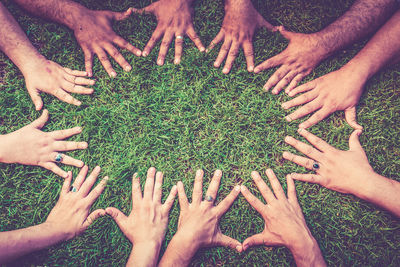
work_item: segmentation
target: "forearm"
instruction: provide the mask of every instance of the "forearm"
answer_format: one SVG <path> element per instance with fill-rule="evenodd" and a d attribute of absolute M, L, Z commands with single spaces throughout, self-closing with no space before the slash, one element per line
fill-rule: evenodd
<path fill-rule="evenodd" d="M 397 4 L 395 0 L 356 0 L 349 10 L 335 21 L 319 32 L 312 34 L 312 36 L 316 38 L 319 48 L 324 51 L 325 55 L 328 56 L 336 51 L 345 47 L 373 32 L 389 18 L 397 8 Z"/>
<path fill-rule="evenodd" d="M 151 243 L 147 243 L 149 244 L 138 244 L 136 245 L 134 244 L 130 255 L 126 266 L 130 266 L 129 267 L 133 266 L 148 267 L 157 266 L 157 263 L 161 246 L 161 244 Z"/>
<path fill-rule="evenodd" d="M 39 53 L 33 46 L 23 31 L 20 27 L 17 22 L 7 9 L 0 3 L 0 48 L 17 66 L 24 74 L 24 69 L 27 69 L 28 65 L 34 62 L 43 58 Z"/>
<path fill-rule="evenodd" d="M 0 264 L 10 260 L 22 255 L 45 248 L 65 240 L 66 238 L 64 234 L 60 233 L 55 233 L 51 227 L 45 223 L 39 225 L 17 230 L 6 232 L 0 232 Z"/>
<path fill-rule="evenodd" d="M 181 267 L 190 265 L 191 260 L 199 248 L 196 243 L 189 240 L 187 242 L 187 237 L 183 236 L 181 237 L 179 233 L 176 233 L 170 242 L 163 256 L 160 261 L 159 266 L 162 267 L 178 266 Z"/>
<path fill-rule="evenodd" d="M 82 13 L 89 10 L 82 5 L 70 0 L 14 0 L 16 3 L 29 12 L 33 14 L 65 25 L 71 29 L 75 30 L 77 23 L 82 15 Z"/>

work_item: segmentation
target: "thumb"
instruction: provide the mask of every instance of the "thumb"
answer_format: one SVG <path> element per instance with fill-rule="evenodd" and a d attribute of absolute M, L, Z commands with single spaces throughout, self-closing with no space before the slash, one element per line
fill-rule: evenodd
<path fill-rule="evenodd" d="M 132 8 L 130 8 L 126 11 L 122 12 L 111 12 L 112 16 L 115 20 L 120 21 L 127 19 L 132 13 Z"/>
<path fill-rule="evenodd" d="M 118 209 L 114 207 L 109 207 L 107 208 L 106 208 L 105 212 L 112 217 L 119 227 L 120 229 L 123 227 L 123 223 L 127 218 L 127 216 L 122 212 Z"/>
<path fill-rule="evenodd" d="M 156 9 L 156 7 L 158 4 L 158 2 L 155 2 L 151 4 L 146 7 L 140 9 L 132 8 L 132 11 L 135 13 L 139 14 L 150 13 L 154 13 Z"/>
<path fill-rule="evenodd" d="M 363 128 L 362 126 L 357 123 L 356 118 L 356 107 L 351 107 L 353 108 L 347 109 L 345 111 L 345 118 L 347 122 L 352 128 L 362 130 Z"/>
<path fill-rule="evenodd" d="M 31 126 L 35 128 L 40 129 L 45 125 L 48 120 L 49 117 L 48 110 L 45 109 L 40 117 L 31 123 Z"/>
<path fill-rule="evenodd" d="M 39 90 L 28 88 L 28 92 L 35 106 L 35 109 L 38 111 L 42 109 L 43 105 L 43 103 L 38 91 Z"/>
<path fill-rule="evenodd" d="M 349 142 L 349 149 L 353 151 L 358 151 L 362 150 L 363 152 L 363 149 L 361 145 L 359 139 L 360 134 L 361 136 L 362 131 L 360 130 L 356 130 L 350 135 Z"/>
<path fill-rule="evenodd" d="M 231 248 L 237 251 L 237 252 L 241 252 L 243 251 L 242 246 L 242 244 L 238 241 L 237 240 L 225 235 L 221 234 L 220 235 L 215 244 L 217 245 Z"/>
<path fill-rule="evenodd" d="M 259 25 L 260 27 L 264 27 L 269 30 L 273 32 L 277 31 L 277 27 L 274 26 L 267 21 L 260 15 L 259 16 Z"/>
<path fill-rule="evenodd" d="M 261 233 L 259 233 L 247 238 L 243 243 L 243 251 L 244 251 L 248 248 L 252 246 L 260 245 L 264 245 L 265 244 L 264 239 L 264 235 Z"/>
<path fill-rule="evenodd" d="M 105 216 L 106 214 L 106 212 L 102 209 L 98 209 L 94 211 L 87 217 L 87 218 L 83 224 L 84 229 L 88 228 L 95 220 L 102 216 Z"/>
<path fill-rule="evenodd" d="M 286 30 L 284 26 L 280 26 L 276 28 L 278 29 L 278 31 L 287 39 L 289 40 L 293 37 L 294 33 Z"/>

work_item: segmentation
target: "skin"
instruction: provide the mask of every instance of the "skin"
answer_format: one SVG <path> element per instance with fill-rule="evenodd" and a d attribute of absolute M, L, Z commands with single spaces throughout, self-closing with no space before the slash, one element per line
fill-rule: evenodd
<path fill-rule="evenodd" d="M 174 202 L 177 191 L 176 185 L 172 187 L 171 191 L 164 204 L 161 203 L 162 194 L 163 172 L 156 172 L 156 169 L 153 167 L 148 170 L 143 197 L 141 190 L 139 177 L 135 173 L 132 178 L 132 210 L 128 217 L 119 210 L 113 207 L 108 207 L 105 212 L 113 218 L 121 230 L 134 246 L 128 261 L 127 266 L 156 266 L 158 259 L 161 246 L 164 239 L 168 224 L 169 212 Z"/>
<path fill-rule="evenodd" d="M 290 42 L 286 49 L 277 55 L 263 62 L 254 69 L 255 74 L 268 69 L 280 66 L 268 80 L 263 89 L 267 91 L 274 87 L 272 93 L 277 94 L 286 87 L 285 93 L 288 93 L 295 88 L 300 81 L 305 77 L 323 60 L 339 50 L 376 31 L 393 13 L 397 9 L 398 5 L 395 0 L 356 0 L 349 10 L 330 25 L 318 32 L 310 34 L 305 34 L 290 32 L 286 30 L 282 26 L 278 28 L 280 33 Z"/>
<path fill-rule="evenodd" d="M 204 173 L 199 169 L 196 173 L 192 197 L 192 203 L 189 203 L 185 193 L 183 182 L 178 182 L 177 186 L 178 190 L 178 196 L 180 208 L 180 213 L 178 225 L 178 229 L 168 246 L 166 251 L 161 260 L 158 266 L 188 266 L 192 258 L 198 249 L 203 247 L 226 246 L 241 252 L 242 247 L 240 242 L 223 234 L 219 227 L 219 221 L 222 216 L 230 207 L 240 193 L 240 186 L 236 186 L 225 199 L 221 201 L 217 206 L 211 201 L 203 200 L 203 191 L 202 186 Z M 214 175 L 207 191 L 206 196 L 211 196 L 215 202 L 222 174 L 221 170 L 217 170 Z"/>
<path fill-rule="evenodd" d="M 267 185 L 258 172 L 253 171 L 251 175 L 267 204 L 265 205 L 248 190 L 246 186 L 242 185 L 241 190 L 243 195 L 253 208 L 255 208 L 262 216 L 265 222 L 265 226 L 263 231 L 246 239 L 243 243 L 243 249 L 245 250 L 252 246 L 258 245 L 275 246 L 286 246 L 293 254 L 297 266 L 326 266 L 325 262 L 317 242 L 312 235 L 307 226 L 300 206 L 297 199 L 294 182 L 291 177 L 287 177 L 287 198 L 277 178 L 272 170 L 268 169 L 266 172 L 273 191 Z"/>
<path fill-rule="evenodd" d="M 313 167 L 314 162 L 318 162 L 320 168 L 315 170 L 315 174 L 306 174 L 292 173 L 287 177 L 294 179 L 307 182 L 316 183 L 329 189 L 347 194 L 352 194 L 360 198 L 377 205 L 388 210 L 400 218 L 400 208 L 399 204 L 400 198 L 400 183 L 396 181 L 382 176 L 374 172 L 368 161 L 368 158 L 359 141 L 359 135 L 361 135 L 361 130 L 355 130 L 351 135 L 349 139 L 349 151 L 344 151 L 338 150 L 331 146 L 323 140 L 303 129 L 299 129 L 299 134 L 307 139 L 311 145 L 306 144 L 291 137 L 286 137 L 285 142 L 304 154 L 306 157 L 300 156 L 287 152 L 282 153 L 284 158 L 310 170 L 314 170 Z"/>
<path fill-rule="evenodd" d="M 313 113 L 311 117 L 299 125 L 300 128 L 307 128 L 314 125 L 336 111 L 344 111 L 346 120 L 350 126 L 356 129 L 363 129 L 356 121 L 356 107 L 363 92 L 366 82 L 383 67 L 390 64 L 396 63 L 400 57 L 400 11 L 397 11 L 382 27 L 359 53 L 355 57 L 339 70 L 332 72 L 317 79 L 302 85 L 289 92 L 289 96 L 294 96 L 301 93 L 302 94 L 291 100 L 282 104 L 283 109 L 287 109 L 298 106 L 302 106 L 285 118 L 289 121 L 292 121 L 307 115 Z"/>
<path fill-rule="evenodd" d="M 183 37 L 186 35 L 190 38 L 199 50 L 200 52 L 204 52 L 205 48 L 202 43 L 195 30 L 192 22 L 193 12 L 194 14 L 193 5 L 194 0 L 160 0 L 142 9 L 134 10 L 140 14 L 147 13 L 155 15 L 157 20 L 157 26 L 143 51 L 143 55 L 144 57 L 148 56 L 158 41 L 162 38 L 160 49 L 157 61 L 157 65 L 163 65 L 169 48 L 173 40 L 175 40 L 175 55 L 174 64 L 179 64 L 181 60 L 184 39 L 176 37 L 179 36 Z"/>
<path fill-rule="evenodd" d="M 116 77 L 117 75 L 109 60 L 108 55 L 112 57 L 125 71 L 130 71 L 132 67 L 121 54 L 116 47 L 116 46 L 122 49 L 126 49 L 137 56 L 141 56 L 141 51 L 128 42 L 123 38 L 115 33 L 112 27 L 112 22 L 126 20 L 132 13 L 132 8 L 124 12 L 100 11 L 90 10 L 75 2 L 68 0 L 15 0 L 18 4 L 29 12 L 41 17 L 63 24 L 73 30 L 76 38 L 84 53 L 86 72 L 90 78 L 93 74 L 93 58 L 96 54 L 101 63 L 110 77 Z"/>
<path fill-rule="evenodd" d="M 29 94 L 35 106 L 36 110 L 41 110 L 44 105 L 39 93 L 44 92 L 50 94 L 67 103 L 79 106 L 82 103 L 70 95 L 71 93 L 82 94 L 92 94 L 94 90 L 83 86 L 90 85 L 94 85 L 95 81 L 84 78 L 87 74 L 86 72 L 74 70 L 68 68 L 64 68 L 56 63 L 45 58 L 35 49 L 21 28 L 6 8 L 0 2 L 0 23 L 3 27 L 0 27 L 0 48 L 17 66 L 21 71 L 25 78 L 26 86 Z"/>
<path fill-rule="evenodd" d="M 90 175 L 86 178 L 89 167 L 85 166 L 76 178 L 73 186 L 77 187 L 77 192 L 70 192 L 70 186 L 72 179 L 72 173 L 70 172 L 65 180 L 60 193 L 60 198 L 52 210 L 44 223 L 34 226 L 22 229 L 0 233 L 0 264 L 21 256 L 50 246 L 65 241 L 69 240 L 82 233 L 98 218 L 105 215 L 104 209 L 98 209 L 90 213 L 89 212 L 93 204 L 102 192 L 106 184 L 107 176 L 91 190 L 100 172 L 100 167 L 96 167 Z"/>
<path fill-rule="evenodd" d="M 86 149 L 89 145 L 85 142 L 62 141 L 81 132 L 83 130 L 79 127 L 69 129 L 50 132 L 43 132 L 41 130 L 49 119 L 48 110 L 44 110 L 41 116 L 36 120 L 30 124 L 12 133 L 4 135 L 0 135 L 0 162 L 5 163 L 17 163 L 25 165 L 29 165 L 40 166 L 49 170 L 62 177 L 66 178 L 69 174 L 56 165 L 55 158 L 60 151 L 70 151 L 80 149 Z M 85 164 L 80 160 L 75 159 L 69 156 L 62 154 L 62 163 L 68 165 L 77 167 L 81 167 Z"/>
<path fill-rule="evenodd" d="M 254 32 L 259 28 L 264 27 L 271 31 L 275 31 L 275 28 L 262 17 L 256 10 L 250 0 L 225 0 L 225 15 L 221 30 L 213 40 L 207 50 L 207 52 L 214 48 L 219 42 L 224 41 L 217 58 L 214 63 L 214 67 L 219 68 L 226 57 L 225 65 L 222 72 L 225 74 L 229 73 L 236 58 L 239 52 L 241 46 L 243 49 L 247 64 L 247 68 L 250 73 L 254 70 L 254 52 L 252 42 Z"/>

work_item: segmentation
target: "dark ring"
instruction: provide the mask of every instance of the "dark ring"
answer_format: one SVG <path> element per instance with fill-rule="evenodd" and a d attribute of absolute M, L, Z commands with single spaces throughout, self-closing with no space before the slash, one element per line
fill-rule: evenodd
<path fill-rule="evenodd" d="M 58 153 L 55 158 L 55 161 L 58 163 L 62 162 L 63 158 L 63 155 L 60 153 Z"/>
<path fill-rule="evenodd" d="M 313 170 L 315 171 L 319 169 L 320 167 L 319 163 L 318 162 L 314 162 L 312 166 Z"/>
<path fill-rule="evenodd" d="M 207 197 L 206 195 L 206 201 L 211 202 L 215 201 L 214 200 L 213 197 L 208 195 Z"/>
<path fill-rule="evenodd" d="M 71 193 L 72 192 L 77 192 L 77 191 L 76 187 L 72 186 L 70 188 Z"/>

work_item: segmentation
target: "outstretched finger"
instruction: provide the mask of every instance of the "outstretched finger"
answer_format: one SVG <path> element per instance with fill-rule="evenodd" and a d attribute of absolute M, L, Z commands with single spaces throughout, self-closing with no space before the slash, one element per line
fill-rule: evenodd
<path fill-rule="evenodd" d="M 285 138 L 285 142 L 293 147 L 300 152 L 313 159 L 314 160 L 318 160 L 322 158 L 322 153 L 313 147 L 303 142 L 299 141 L 294 138 L 290 136 L 286 136 Z"/>
<path fill-rule="evenodd" d="M 158 66 L 159 65 L 163 65 L 165 61 L 165 58 L 167 54 L 171 43 L 173 39 L 174 34 L 172 32 L 168 31 L 169 32 L 166 32 L 161 43 L 159 54 L 157 61 Z"/>
<path fill-rule="evenodd" d="M 286 110 L 296 106 L 302 105 L 306 103 L 308 103 L 312 101 L 316 98 L 318 97 L 318 93 L 315 91 L 311 91 L 306 93 L 305 93 L 295 98 L 283 103 L 281 106 Z"/>
<path fill-rule="evenodd" d="M 169 212 L 174 202 L 175 198 L 177 194 L 177 187 L 175 184 L 171 189 L 170 193 L 167 198 L 165 202 L 162 207 L 162 210 L 165 215 L 167 215 Z"/>
<path fill-rule="evenodd" d="M 69 75 L 83 77 L 87 76 L 87 72 L 85 71 L 73 70 L 69 68 L 65 67 L 64 68 L 65 72 L 69 74 Z"/>
<path fill-rule="evenodd" d="M 28 87 L 27 86 L 27 90 L 35 106 L 35 108 L 37 111 L 41 110 L 43 106 L 43 102 L 40 96 L 39 92 L 36 88 Z"/>
<path fill-rule="evenodd" d="M 104 48 L 109 55 L 124 69 L 124 71 L 128 72 L 132 69 L 131 65 L 127 62 L 120 52 L 112 45 L 110 44 L 106 44 L 105 43 Z"/>
<path fill-rule="evenodd" d="M 216 208 L 217 210 L 217 214 L 220 216 L 227 212 L 238 196 L 241 190 L 240 187 L 240 185 L 236 185 L 226 198 L 219 203 Z"/>
<path fill-rule="evenodd" d="M 45 125 L 49 118 L 49 114 L 47 109 L 44 109 L 40 117 L 31 123 L 30 126 L 31 126 L 37 129 L 41 129 Z"/>
<path fill-rule="evenodd" d="M 261 214 L 263 214 L 265 205 L 248 190 L 246 186 L 242 185 L 241 186 L 241 192 L 245 198 L 254 209 Z"/>
<path fill-rule="evenodd" d="M 123 38 L 117 35 L 117 36 L 114 37 L 113 43 L 120 47 L 120 48 L 125 49 L 129 51 L 137 56 L 141 56 L 142 52 L 137 48 L 128 42 Z"/>
<path fill-rule="evenodd" d="M 264 199 L 269 203 L 275 200 L 276 199 L 274 195 L 271 190 L 262 178 L 258 172 L 254 171 L 251 174 L 251 176 L 257 187 L 260 191 Z"/>
<path fill-rule="evenodd" d="M 91 206 L 101 194 L 103 191 L 106 185 L 109 178 L 106 176 L 96 185 L 94 189 L 90 191 L 86 198 L 90 204 Z"/>
<path fill-rule="evenodd" d="M 219 43 L 224 39 L 224 31 L 221 30 L 211 42 L 206 51 L 207 52 L 209 52 L 211 50 Z"/>
<path fill-rule="evenodd" d="M 66 165 L 74 166 L 79 168 L 82 167 L 83 167 L 84 163 L 80 160 L 75 159 L 67 155 L 62 154 L 62 163 Z M 56 159 L 56 157 L 60 154 L 57 152 L 53 152 L 55 153 L 51 153 L 50 157 L 50 161 L 57 162 Z"/>
<path fill-rule="evenodd" d="M 221 234 L 220 234 L 215 242 L 215 245 L 221 246 L 228 247 L 237 251 L 240 252 L 242 251 L 242 246 L 240 242 L 228 236 Z"/>
<path fill-rule="evenodd" d="M 253 45 L 251 41 L 250 40 L 246 40 L 247 41 L 244 41 L 242 46 L 243 48 L 244 54 L 246 61 L 247 65 L 247 69 L 250 73 L 251 72 L 254 70 L 254 54 Z"/>
<path fill-rule="evenodd" d="M 59 88 L 55 90 L 56 91 L 52 93 L 55 97 L 62 101 L 67 103 L 70 104 L 78 106 L 82 105 L 81 104 L 81 102 L 62 89 L 60 88 Z"/>
<path fill-rule="evenodd" d="M 293 173 L 289 175 L 292 179 L 301 181 L 313 183 L 320 184 L 323 180 L 322 176 L 317 174 L 305 174 Z"/>
<path fill-rule="evenodd" d="M 67 178 L 68 174 L 67 172 L 63 170 L 54 163 L 52 162 L 48 162 L 44 164 L 43 167 L 51 171 L 57 175 L 61 176 L 59 177 Z"/>
<path fill-rule="evenodd" d="M 88 77 L 92 77 L 93 75 L 93 52 L 86 47 L 82 46 L 82 49 L 84 53 L 85 61 L 85 67 Z"/>
<path fill-rule="evenodd" d="M 321 108 L 322 104 L 317 98 L 310 102 L 302 106 L 290 114 L 285 117 L 285 119 L 289 122 L 290 122 L 303 117 Z M 305 127 L 299 126 L 299 127 L 303 128 L 307 128 Z"/>
<path fill-rule="evenodd" d="M 181 62 L 181 58 L 183 49 L 183 35 L 181 34 L 176 34 L 175 39 L 175 55 L 174 64 L 179 64 Z"/>
<path fill-rule="evenodd" d="M 299 128 L 298 131 L 299 134 L 304 137 L 315 147 L 321 151 L 324 152 L 334 150 L 332 149 L 335 149 L 322 139 L 313 134 L 306 130 L 302 128 Z"/>
<path fill-rule="evenodd" d="M 157 172 L 156 175 L 156 179 L 154 185 L 153 196 L 153 200 L 157 203 L 161 203 L 162 193 L 163 175 L 163 173 L 161 172 Z"/>
<path fill-rule="evenodd" d="M 203 192 L 202 185 L 203 187 L 203 178 L 204 174 L 203 170 L 197 170 L 196 172 L 193 190 L 192 199 L 192 203 L 195 203 L 200 204 L 202 200 Z"/>
<path fill-rule="evenodd" d="M 215 201 L 219 187 L 222 176 L 222 171 L 220 170 L 216 170 L 211 181 L 207 190 L 206 196 L 210 197 Z M 214 202 L 209 201 L 208 202 L 212 204 Z"/>
<path fill-rule="evenodd" d="M 280 183 L 272 169 L 267 169 L 266 172 L 266 174 L 269 180 L 274 193 L 277 199 L 286 199 L 286 197 L 282 187 Z"/>
<path fill-rule="evenodd" d="M 264 86 L 264 90 L 267 91 L 273 87 L 285 76 L 289 73 L 289 66 L 285 65 L 282 65 L 279 69 L 274 72 L 274 73 L 268 80 Z M 275 90 L 271 93 L 275 94 L 279 93 L 280 89 L 279 91 Z"/>
<path fill-rule="evenodd" d="M 125 226 L 124 225 L 125 222 L 128 218 L 125 214 L 118 209 L 114 207 L 109 207 L 105 209 L 106 214 L 107 214 L 113 218 L 113 219 L 121 229 Z"/>
<path fill-rule="evenodd" d="M 64 195 L 68 193 L 70 191 L 70 187 L 72 180 L 72 172 L 70 171 L 68 172 L 66 177 L 64 177 L 65 179 L 63 184 L 62 187 L 60 195 Z"/>
<path fill-rule="evenodd" d="M 178 197 L 180 208 L 182 210 L 184 210 L 188 208 L 189 207 L 189 203 L 186 195 L 183 183 L 180 181 L 177 183 Z"/>
<path fill-rule="evenodd" d="M 96 166 L 90 174 L 85 180 L 82 185 L 79 191 L 78 192 L 84 197 L 86 197 L 89 193 L 91 189 L 96 181 L 101 169 L 99 166 Z"/>
<path fill-rule="evenodd" d="M 65 141 L 56 141 L 54 144 L 53 149 L 56 151 L 70 151 L 80 149 L 82 150 L 87 148 L 88 147 L 88 143 L 86 142 Z"/>
<path fill-rule="evenodd" d="M 156 169 L 153 167 L 152 167 L 148 169 L 147 173 L 147 177 L 145 183 L 144 189 L 144 193 L 143 198 L 149 201 L 152 199 L 154 191 L 154 177 L 156 173 Z"/>
<path fill-rule="evenodd" d="M 307 75 L 309 74 L 302 72 L 298 74 L 297 74 L 292 80 L 285 90 L 285 93 L 288 94 L 297 86 L 299 82 L 301 82 L 303 78 Z"/>
<path fill-rule="evenodd" d="M 227 74 L 229 73 L 236 58 L 239 52 L 239 48 L 240 48 L 239 44 L 237 41 L 233 41 L 228 54 L 223 71 L 221 71 L 225 74 Z"/>
<path fill-rule="evenodd" d="M 330 109 L 328 108 L 322 107 L 322 108 L 313 114 L 310 118 L 303 122 L 304 123 L 299 124 L 299 128 L 303 128 L 306 129 L 314 125 L 323 120 L 327 117 L 332 113 Z"/>
<path fill-rule="evenodd" d="M 258 73 L 265 70 L 270 68 L 275 67 L 282 64 L 283 62 L 283 58 L 282 53 L 281 53 L 266 60 L 254 68 L 254 73 Z"/>
<path fill-rule="evenodd" d="M 219 67 L 220 67 L 223 61 L 226 57 L 230 48 L 231 44 L 231 39 L 225 39 L 224 42 L 214 63 L 214 67 L 218 68 Z"/>
<path fill-rule="evenodd" d="M 283 151 L 283 158 L 292 162 L 296 164 L 306 168 L 310 170 L 313 170 L 313 167 L 314 161 L 308 158 L 297 155 L 290 152 L 285 151 L 284 153 Z"/>
<path fill-rule="evenodd" d="M 308 82 L 297 87 L 291 90 L 288 94 L 288 96 L 292 97 L 299 93 L 305 92 L 314 89 L 316 87 L 315 82 L 315 80 Z"/>
<path fill-rule="evenodd" d="M 204 52 L 205 50 L 205 48 L 201 41 L 201 40 L 197 34 L 193 26 L 194 25 L 190 25 L 186 33 L 191 40 L 192 40 L 195 45 L 199 50 L 200 52 Z"/>
<path fill-rule="evenodd" d="M 293 71 L 291 71 L 288 73 L 277 83 L 272 91 L 273 94 L 278 94 L 284 87 L 288 85 L 297 74 L 297 72 Z"/>
<path fill-rule="evenodd" d="M 111 64 L 106 53 L 103 49 L 104 48 L 97 48 L 95 52 L 97 55 L 101 63 L 108 74 L 111 77 L 115 78 L 117 75 Z"/>
<path fill-rule="evenodd" d="M 265 244 L 264 237 L 262 233 L 259 233 L 247 238 L 243 243 L 243 251 L 249 248 L 250 247 L 259 245 L 263 245 Z"/>
<path fill-rule="evenodd" d="M 156 43 L 160 40 L 162 35 L 163 35 L 164 31 L 162 30 L 160 26 L 157 26 L 151 37 L 143 50 L 143 54 L 142 52 L 143 57 L 144 57 L 148 56 L 151 51 L 154 47 Z"/>
<path fill-rule="evenodd" d="M 83 228 L 85 229 L 89 227 L 94 221 L 100 217 L 105 216 L 106 214 L 105 210 L 101 209 L 96 209 L 98 210 L 93 211 L 87 218 L 84 222 L 83 224 Z"/>
<path fill-rule="evenodd" d="M 122 12 L 117 12 L 109 11 L 111 16 L 114 17 L 112 18 L 118 21 L 121 21 L 127 19 L 132 13 L 132 8 L 128 8 L 126 11 Z"/>
<path fill-rule="evenodd" d="M 359 124 L 357 123 L 356 116 L 356 107 L 352 107 L 348 109 L 347 109 L 344 111 L 345 115 L 345 119 L 350 126 L 354 129 L 362 130 L 364 128 Z"/>
<path fill-rule="evenodd" d="M 142 200 L 142 193 L 140 183 L 140 178 L 139 178 L 137 173 L 135 173 L 132 177 L 132 204 L 134 209 L 138 203 Z"/>

